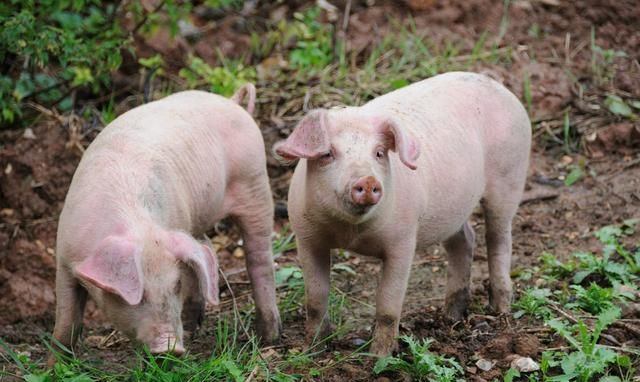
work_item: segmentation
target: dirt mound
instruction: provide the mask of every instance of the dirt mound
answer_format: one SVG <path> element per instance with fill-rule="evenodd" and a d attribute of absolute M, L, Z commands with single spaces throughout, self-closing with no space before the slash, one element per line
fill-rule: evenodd
<path fill-rule="evenodd" d="M 64 147 L 69 138 L 64 128 L 57 124 L 35 126 L 26 134 L 21 131 L 0 131 L 0 167 L 2 171 L 0 178 L 0 252 L 0 306 L 12 308 L 0 310 L 0 325 L 41 317 L 51 318 L 54 312 L 55 240 L 58 216 L 74 170 L 80 158 L 79 151 Z"/>

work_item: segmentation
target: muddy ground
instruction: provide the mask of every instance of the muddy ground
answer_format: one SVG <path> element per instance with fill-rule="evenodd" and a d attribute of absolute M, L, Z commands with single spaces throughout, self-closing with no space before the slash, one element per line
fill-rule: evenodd
<path fill-rule="evenodd" d="M 523 99 L 523 73 L 530 73 L 535 139 L 525 199 L 513 223 L 514 271 L 532 268 L 545 250 L 563 257 L 576 251 L 599 250 L 592 233 L 602 226 L 640 217 L 640 123 L 610 113 L 602 103 L 607 94 L 617 94 L 625 98 L 640 99 L 640 9 L 636 1 L 593 1 L 513 0 L 506 11 L 502 2 L 486 0 L 454 1 L 437 0 L 423 10 L 402 3 L 353 1 L 346 36 L 350 50 L 364 53 L 392 28 L 390 20 L 413 20 L 417 30 L 438 44 L 451 39 L 471 48 L 483 31 L 500 47 L 511 47 L 511 63 L 498 65 L 478 64 L 471 69 L 489 74 L 503 82 Z M 89 121 L 41 116 L 29 129 L 6 129 L 0 133 L 0 337 L 17 350 L 29 352 L 34 358 L 45 357 L 42 335 L 53 329 L 56 223 L 70 179 L 81 156 L 81 147 L 86 147 L 99 129 Z M 400 332 L 435 339 L 432 350 L 456 356 L 466 367 L 466 380 L 490 380 L 508 369 L 507 356 L 513 353 L 535 357 L 556 340 L 537 323 L 485 315 L 483 307 L 487 302 L 487 269 L 481 212 L 471 217 L 478 239 L 474 261 L 473 288 L 474 307 L 469 319 L 450 328 L 440 320 L 446 266 L 442 247 L 436 246 L 426 253 L 417 254 L 405 302 Z M 369 339 L 373 316 L 375 280 L 381 266 L 374 260 L 354 255 L 335 259 L 354 268 L 356 275 L 336 274 L 336 287 L 348 296 L 348 333 L 331 344 L 331 350 L 346 354 L 355 350 L 362 339 Z M 127 340 L 113 334 L 109 324 L 102 321 L 98 312 L 90 306 L 87 313 L 82 357 L 99 358 L 114 368 L 130 359 L 132 352 Z M 246 49 L 249 37 L 233 27 L 241 16 L 234 14 L 225 17 L 204 39 L 229 54 Z M 323 373 L 324 380 L 372 380 L 371 363 L 344 362 Z M 285 315 L 283 344 L 276 352 L 302 347 L 303 310 L 297 309 Z M 613 77 L 603 81 L 594 73 L 591 32 L 594 27 L 597 46 L 626 52 L 606 65 Z M 260 96 L 258 114 L 268 148 L 283 135 L 266 110 L 279 105 L 269 105 L 270 100 Z M 269 163 L 275 199 L 283 202 L 291 170 Z M 165 52 L 162 44 L 140 43 L 139 48 L 178 56 L 191 48 L 212 62 L 200 43 L 186 48 L 180 44 Z M 196 335 L 191 350 L 205 353 L 217 311 L 210 311 L 202 331 Z M 572 121 L 571 140 L 576 147 L 569 151 L 552 136 L 562 140 L 562 120 L 567 111 Z M 475 353 L 499 360 L 498 367 L 485 373 L 473 366 Z M 584 175 L 574 186 L 566 187 L 562 180 L 573 166 L 586 165 Z M 225 271 L 240 269 L 244 261 L 231 255 L 233 245 L 221 254 Z M 241 272 L 231 279 L 236 296 L 245 296 L 249 289 Z M 639 345 L 640 339 L 629 332 L 616 333 L 617 338 L 630 345 Z M 319 367 L 332 360 L 330 351 L 316 356 Z M 288 14 L 305 4 L 293 2 L 278 12 Z M 295 263 L 294 252 L 277 259 L 279 264 Z M 227 291 L 220 309 L 228 312 L 232 305 Z M 258 10 L 256 17 L 273 17 L 273 9 Z M 270 85 L 266 80 L 257 82 L 258 91 Z M 337 1 L 333 3 L 342 11 L 346 2 Z M 303 110 L 294 110 L 289 117 L 301 115 Z M 516 291 L 526 286 L 517 281 Z M 280 219 L 277 228 L 287 222 Z"/>

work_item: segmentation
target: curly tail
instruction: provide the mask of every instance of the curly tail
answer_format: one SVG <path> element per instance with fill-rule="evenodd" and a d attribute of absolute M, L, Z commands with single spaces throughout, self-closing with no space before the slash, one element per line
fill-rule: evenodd
<path fill-rule="evenodd" d="M 249 97 L 246 110 L 252 116 L 255 108 L 256 90 L 255 86 L 251 83 L 247 83 L 241 87 L 235 92 L 231 98 L 233 101 L 240 105 L 240 104 L 247 95 Z"/>

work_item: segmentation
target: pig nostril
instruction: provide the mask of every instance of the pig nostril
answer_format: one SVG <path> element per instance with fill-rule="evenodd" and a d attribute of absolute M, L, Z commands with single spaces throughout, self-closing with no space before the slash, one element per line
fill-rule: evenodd
<path fill-rule="evenodd" d="M 375 186 L 372 191 L 374 192 L 372 193 L 377 193 L 378 191 L 378 190 Z"/>
<path fill-rule="evenodd" d="M 364 191 L 363 187 L 360 186 L 355 189 L 359 192 L 363 192 Z"/>

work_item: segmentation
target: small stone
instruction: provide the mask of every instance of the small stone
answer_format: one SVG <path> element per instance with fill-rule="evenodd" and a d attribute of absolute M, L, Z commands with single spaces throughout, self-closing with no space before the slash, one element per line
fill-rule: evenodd
<path fill-rule="evenodd" d="M 565 155 L 561 158 L 561 162 L 566 165 L 567 165 L 573 162 L 573 158 L 567 155 Z"/>
<path fill-rule="evenodd" d="M 487 371 L 491 370 L 496 363 L 497 362 L 485 359 L 479 359 L 476 363 L 476 365 L 480 370 Z"/>
<path fill-rule="evenodd" d="M 529 357 L 518 357 L 511 362 L 511 367 L 521 372 L 531 372 L 536 371 L 540 369 L 539 365 L 533 360 Z"/>
<path fill-rule="evenodd" d="M 244 250 L 240 247 L 236 247 L 233 252 L 233 257 L 238 258 L 244 258 L 245 254 Z"/>
<path fill-rule="evenodd" d="M 356 338 L 352 340 L 352 344 L 357 347 L 359 347 L 365 344 L 367 342 L 363 339 L 360 338 Z"/>
<path fill-rule="evenodd" d="M 480 331 L 487 332 L 491 329 L 490 325 L 485 321 L 481 321 L 474 325 L 473 329 L 476 330 Z"/>
<path fill-rule="evenodd" d="M 32 129 L 30 128 L 26 128 L 23 134 L 23 137 L 27 139 L 36 139 L 36 137 Z"/>

